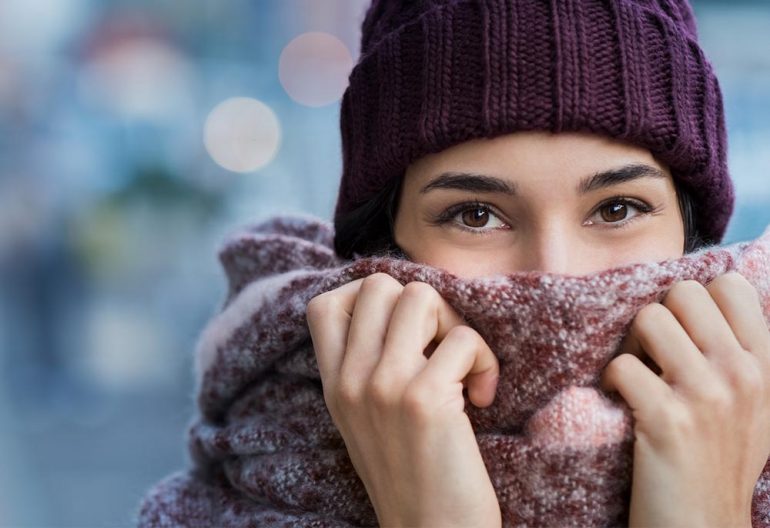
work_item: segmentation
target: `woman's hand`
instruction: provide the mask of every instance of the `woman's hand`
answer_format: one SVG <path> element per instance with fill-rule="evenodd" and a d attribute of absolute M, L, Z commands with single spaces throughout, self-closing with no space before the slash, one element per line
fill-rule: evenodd
<path fill-rule="evenodd" d="M 465 323 L 432 286 L 422 282 L 411 282 L 404 286 L 385 273 L 376 273 L 314 297 L 307 306 L 307 318 L 321 376 L 325 401 L 334 422 L 344 440 L 353 465 L 364 484 L 382 526 L 475 526 L 492 527 L 501 525 L 500 508 L 468 417 L 464 410 L 463 386 L 467 384 L 469 399 L 479 407 L 489 406 L 493 401 L 499 372 L 498 361 L 480 335 Z M 437 345 L 428 359 L 425 353 L 433 344 Z"/>
<path fill-rule="evenodd" d="M 611 361 L 604 372 L 601 383 L 607 390 L 617 390 L 632 408 L 635 419 L 634 465 L 629 526 L 649 526 L 750 527 L 753 490 L 770 453 L 770 336 L 756 290 L 742 275 L 732 272 L 718 277 L 705 287 L 696 281 L 682 281 L 672 287 L 663 301 L 646 306 L 637 315 L 623 344 L 625 352 Z M 647 354 L 663 372 L 660 378 L 639 359 Z"/>

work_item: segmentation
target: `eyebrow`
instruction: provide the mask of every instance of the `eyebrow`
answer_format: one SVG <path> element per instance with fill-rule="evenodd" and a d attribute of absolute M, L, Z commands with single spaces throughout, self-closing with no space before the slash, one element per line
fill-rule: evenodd
<path fill-rule="evenodd" d="M 453 189 L 471 192 L 488 193 L 501 193 L 512 196 L 517 195 L 517 185 L 504 179 L 487 175 L 465 172 L 453 172 L 449 171 L 441 174 L 422 188 L 419 192 L 424 193 L 434 189 Z M 576 192 L 581 195 L 604 188 L 646 177 L 659 178 L 667 177 L 660 169 L 643 163 L 633 163 L 616 168 L 599 172 L 593 175 L 582 179 L 576 187 Z"/>

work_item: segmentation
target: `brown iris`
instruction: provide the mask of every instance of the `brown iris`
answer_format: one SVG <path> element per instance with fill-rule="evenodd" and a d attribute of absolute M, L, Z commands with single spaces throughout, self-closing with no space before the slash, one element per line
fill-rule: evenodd
<path fill-rule="evenodd" d="M 467 210 L 462 213 L 462 217 L 467 226 L 479 228 L 487 224 L 488 221 L 489 211 L 481 207 L 476 207 Z"/>
<path fill-rule="evenodd" d="M 625 219 L 627 215 L 627 205 L 619 202 L 616 202 L 606 205 L 601 208 L 601 213 L 602 219 L 608 222 L 615 222 L 620 221 Z M 605 214 L 606 211 L 609 214 Z"/>

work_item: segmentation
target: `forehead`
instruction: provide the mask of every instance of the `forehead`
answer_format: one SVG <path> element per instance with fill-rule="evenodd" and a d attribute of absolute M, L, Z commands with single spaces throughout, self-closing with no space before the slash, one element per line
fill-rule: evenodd
<path fill-rule="evenodd" d="M 407 179 L 417 183 L 422 183 L 444 171 L 466 171 L 487 174 L 524 183 L 530 179 L 538 180 L 556 178 L 560 181 L 577 181 L 589 174 L 600 170 L 633 163 L 644 163 L 667 172 L 667 167 L 654 157 L 650 151 L 643 147 L 600 135 L 585 133 L 516 132 L 487 139 L 475 139 L 458 144 L 441 151 L 424 156 L 410 165 L 407 170 Z"/>

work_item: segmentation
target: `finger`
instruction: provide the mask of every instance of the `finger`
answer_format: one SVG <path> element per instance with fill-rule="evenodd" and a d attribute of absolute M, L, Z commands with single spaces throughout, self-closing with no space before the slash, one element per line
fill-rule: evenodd
<path fill-rule="evenodd" d="M 471 327 L 464 325 L 459 325 L 452 328 L 439 344 L 423 370 L 415 377 L 413 382 L 428 387 L 435 387 L 437 391 L 453 383 L 460 383 L 467 379 L 468 394 L 472 403 L 479 407 L 489 406 L 494 400 L 499 373 L 499 362 L 483 338 Z"/>
<path fill-rule="evenodd" d="M 364 279 L 357 279 L 332 290 L 320 294 L 309 301 L 306 307 L 306 318 L 319 370 L 324 386 L 328 386 L 336 383 L 346 347 L 349 327 L 353 312 L 358 290 Z"/>
<path fill-rule="evenodd" d="M 770 354 L 770 332 L 762 310 L 759 296 L 753 285 L 743 276 L 736 272 L 729 272 L 718 277 L 705 287 L 717 305 L 743 349 L 758 355 L 764 356 L 766 360 Z"/>
<path fill-rule="evenodd" d="M 716 303 L 704 286 L 695 280 L 685 280 L 677 283 L 670 289 L 663 301 L 663 305 L 671 311 L 694 343 L 707 358 L 714 359 L 718 358 L 727 359 L 740 348 L 740 344 Z"/>
<path fill-rule="evenodd" d="M 662 371 L 658 365 L 652 359 L 643 349 L 638 337 L 632 334 L 632 330 L 633 326 L 629 326 L 629 328 L 623 339 L 619 348 L 619 354 L 625 353 L 633 355 L 640 359 L 642 363 L 652 370 L 656 375 L 660 375 Z"/>
<path fill-rule="evenodd" d="M 417 280 L 406 284 L 392 313 L 384 346 L 376 370 L 383 369 L 394 372 L 411 379 L 424 367 L 427 360 L 424 354 L 425 349 L 433 340 L 440 341 L 445 337 L 451 328 L 466 323 L 431 285 Z"/>
<path fill-rule="evenodd" d="M 380 357 L 392 313 L 404 287 L 399 281 L 385 273 L 375 273 L 366 277 L 360 285 L 350 325 L 346 348 L 340 369 L 340 376 L 349 382 L 363 384 L 370 376 Z"/>
<path fill-rule="evenodd" d="M 667 308 L 659 303 L 651 303 L 640 310 L 636 315 L 622 344 L 621 352 L 633 355 L 649 368 L 652 373 L 657 375 L 656 366 L 662 371 L 662 379 L 666 382 L 672 382 L 690 387 L 702 384 L 707 373 L 707 361 L 692 341 L 679 322 Z M 647 363 L 648 357 L 654 361 L 654 366 Z"/>
<path fill-rule="evenodd" d="M 642 362 L 637 356 L 624 353 L 613 359 L 602 372 L 601 385 L 605 390 L 618 392 L 633 411 L 641 416 L 652 417 L 661 402 L 674 396 L 672 388 L 646 366 Z"/>

